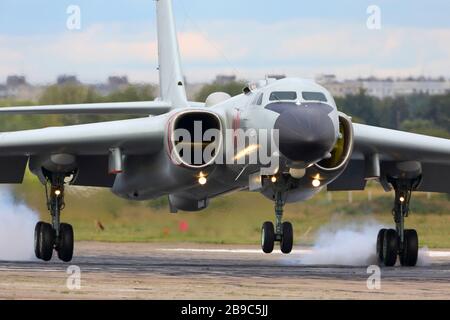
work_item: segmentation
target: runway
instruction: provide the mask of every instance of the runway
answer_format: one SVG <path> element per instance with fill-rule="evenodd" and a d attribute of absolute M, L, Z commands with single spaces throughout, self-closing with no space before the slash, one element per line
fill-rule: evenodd
<path fill-rule="evenodd" d="M 311 247 L 297 250 L 290 256 L 285 256 L 280 253 L 269 255 L 262 254 L 256 246 L 180 245 L 150 244 L 114 244 L 87 242 L 77 242 L 75 259 L 69 265 L 59 261 L 55 258 L 49 263 L 38 261 L 16 262 L 0 262 L 0 298 L 5 299 L 450 299 L 450 252 L 443 250 L 430 252 L 429 265 L 413 268 L 394 267 L 381 269 L 380 289 L 368 289 L 367 282 L 369 276 L 367 266 L 301 265 L 299 258 L 312 253 Z M 66 272 L 70 265 L 80 267 L 80 282 L 74 282 L 74 275 Z M 79 283 L 81 288 L 73 287 Z"/>

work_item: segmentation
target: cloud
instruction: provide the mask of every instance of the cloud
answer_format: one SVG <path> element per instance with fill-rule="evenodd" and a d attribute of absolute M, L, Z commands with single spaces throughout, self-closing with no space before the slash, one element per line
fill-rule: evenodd
<path fill-rule="evenodd" d="M 210 79 L 218 73 L 236 73 L 243 78 L 258 79 L 268 73 L 285 73 L 291 76 L 313 77 L 320 72 L 335 73 L 344 78 L 372 75 L 389 76 L 404 76 L 424 73 L 428 75 L 450 75 L 450 29 L 386 26 L 380 31 L 369 31 L 364 24 L 346 23 L 315 19 L 292 20 L 266 23 L 246 20 L 201 21 L 194 26 L 184 26 L 179 33 L 180 47 L 184 68 L 190 81 L 202 81 Z M 109 23 L 93 25 L 78 32 L 67 32 L 38 36 L 10 36 L 0 33 L 0 78 L 14 72 L 25 73 L 38 81 L 52 81 L 59 73 L 75 73 L 84 81 L 101 81 L 111 74 L 128 74 L 133 81 L 157 81 L 157 45 L 155 27 L 150 23 Z"/>

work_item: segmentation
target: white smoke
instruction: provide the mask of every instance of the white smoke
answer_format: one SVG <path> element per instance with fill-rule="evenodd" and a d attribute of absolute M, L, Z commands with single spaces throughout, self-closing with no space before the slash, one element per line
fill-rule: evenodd
<path fill-rule="evenodd" d="M 366 266 L 379 264 L 376 254 L 376 243 L 378 232 L 384 228 L 391 228 L 372 220 L 357 223 L 343 224 L 331 224 L 320 229 L 318 233 L 314 244 L 310 252 L 304 253 L 299 257 L 294 256 L 294 260 L 291 259 L 284 261 L 290 264 L 311 265 L 331 265 L 354 266 Z M 430 263 L 428 252 L 426 248 L 419 251 L 419 260 L 418 265 L 426 265 Z"/>
<path fill-rule="evenodd" d="M 417 266 L 429 266 L 431 263 L 431 259 L 428 247 L 424 247 L 424 248 L 419 249 L 418 260 Z M 419 238 L 420 240 L 420 236 L 419 234 Z"/>
<path fill-rule="evenodd" d="M 337 265 L 360 266 L 372 265 L 377 263 L 376 252 L 376 241 L 379 230 L 386 227 L 373 221 L 348 224 L 343 226 L 335 225 L 329 225 L 320 229 L 318 233 L 311 253 L 303 257 L 300 262 L 302 264 Z"/>
<path fill-rule="evenodd" d="M 31 209 L 23 202 L 16 202 L 11 191 L 6 187 L 0 187 L 0 260 L 5 261 L 27 261 L 35 259 L 34 250 L 34 229 L 39 218 L 38 214 Z"/>

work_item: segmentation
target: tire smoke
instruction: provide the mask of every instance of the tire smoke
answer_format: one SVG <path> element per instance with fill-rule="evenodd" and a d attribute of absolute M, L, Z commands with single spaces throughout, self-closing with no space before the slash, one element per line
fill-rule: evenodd
<path fill-rule="evenodd" d="M 39 215 L 22 202 L 17 202 L 9 188 L 5 187 L 0 187 L 0 260 L 5 261 L 27 261 L 35 259 L 34 250 L 34 228 L 39 219 Z"/>
<path fill-rule="evenodd" d="M 312 252 L 304 257 L 300 262 L 307 265 L 315 264 L 324 265 L 331 265 L 364 266 L 377 264 L 376 249 L 376 241 L 379 230 L 387 227 L 373 221 L 359 223 L 354 223 L 346 225 L 329 225 L 322 228 L 318 232 Z"/>
<path fill-rule="evenodd" d="M 286 258 L 286 262 L 290 264 L 309 265 L 325 265 L 348 266 L 361 266 L 378 265 L 378 260 L 376 254 L 376 241 L 378 233 L 381 229 L 392 227 L 383 225 L 373 220 L 348 224 L 334 223 L 323 227 L 318 232 L 313 246 L 311 252 L 306 253 L 299 257 L 294 256 L 294 260 Z M 430 263 L 428 251 L 426 248 L 419 251 L 419 258 L 418 265 L 423 266 Z"/>

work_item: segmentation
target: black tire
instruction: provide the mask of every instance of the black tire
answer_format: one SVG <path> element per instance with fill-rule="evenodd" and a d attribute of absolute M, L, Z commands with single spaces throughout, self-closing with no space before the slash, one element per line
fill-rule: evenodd
<path fill-rule="evenodd" d="M 265 222 L 262 227 L 261 236 L 261 246 L 264 253 L 269 254 L 273 252 L 275 239 L 275 235 L 274 226 L 272 222 Z"/>
<path fill-rule="evenodd" d="M 282 225 L 282 239 L 280 243 L 280 248 L 283 254 L 289 254 L 292 252 L 293 244 L 293 228 L 291 223 L 289 222 L 284 222 Z"/>
<path fill-rule="evenodd" d="M 390 267 L 394 266 L 396 264 L 398 253 L 398 235 L 396 231 L 397 230 L 390 229 L 385 232 L 384 236 L 383 247 L 383 262 L 385 266 Z"/>
<path fill-rule="evenodd" d="M 70 224 L 62 223 L 60 225 L 59 239 L 57 248 L 58 258 L 61 260 L 65 262 L 69 262 L 72 260 L 74 247 L 74 235 L 72 226 Z"/>
<path fill-rule="evenodd" d="M 417 265 L 418 257 L 419 244 L 418 235 L 416 230 L 404 230 L 404 243 L 403 250 L 400 254 L 400 262 L 402 266 L 413 267 Z"/>
<path fill-rule="evenodd" d="M 376 251 L 377 257 L 379 262 L 383 262 L 383 249 L 384 235 L 387 230 L 388 229 L 381 229 L 378 234 L 377 238 Z"/>
<path fill-rule="evenodd" d="M 39 249 L 40 259 L 44 260 L 45 261 L 50 261 L 52 257 L 53 253 L 54 246 L 55 240 L 55 233 L 51 225 L 47 223 L 43 223 L 41 226 L 39 234 Z"/>
<path fill-rule="evenodd" d="M 34 250 L 35 254 L 38 259 L 41 259 L 40 248 L 40 232 L 41 228 L 44 223 L 44 222 L 41 221 L 36 224 L 34 234 Z"/>

